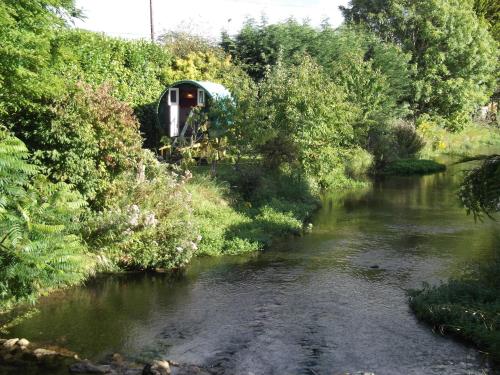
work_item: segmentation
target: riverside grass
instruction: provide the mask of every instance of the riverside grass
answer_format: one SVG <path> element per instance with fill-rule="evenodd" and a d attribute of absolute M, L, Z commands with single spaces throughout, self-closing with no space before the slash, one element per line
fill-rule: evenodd
<path fill-rule="evenodd" d="M 433 173 L 442 172 L 446 170 L 446 166 L 442 164 L 436 162 L 432 160 L 422 159 L 399 159 L 401 160 L 396 160 L 388 164 L 381 172 L 381 174 L 388 175 L 420 175 Z"/>
<path fill-rule="evenodd" d="M 410 292 L 410 306 L 419 319 L 431 325 L 437 331 L 443 334 L 449 334 L 462 339 L 475 345 L 482 351 L 488 354 L 490 358 L 496 362 L 500 362 L 500 289 L 498 281 L 500 273 L 500 262 L 498 256 L 494 261 L 481 267 L 472 275 L 457 279 L 453 279 L 438 286 L 425 285 L 423 289 Z"/>
<path fill-rule="evenodd" d="M 210 178 L 207 168 L 193 168 L 193 178 L 187 187 L 192 197 L 194 209 L 194 220 L 202 238 L 199 244 L 198 256 L 234 255 L 264 249 L 270 245 L 274 239 L 289 235 L 300 235 L 307 220 L 320 205 L 319 198 L 310 191 L 305 183 L 299 183 L 295 177 L 281 174 L 272 174 L 256 170 L 256 166 L 251 166 L 253 183 L 248 184 L 248 169 L 244 172 L 234 170 L 234 166 L 226 165 L 219 169 L 218 178 Z"/>

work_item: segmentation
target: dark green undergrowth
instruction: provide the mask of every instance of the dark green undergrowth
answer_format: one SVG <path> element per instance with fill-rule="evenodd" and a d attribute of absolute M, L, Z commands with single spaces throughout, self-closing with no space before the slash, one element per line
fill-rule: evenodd
<path fill-rule="evenodd" d="M 438 163 L 432 160 L 420 159 L 399 159 L 401 160 L 396 160 L 388 164 L 381 172 L 382 174 L 389 175 L 410 175 L 421 174 L 419 175 L 441 172 L 446 170 L 446 165 Z"/>
<path fill-rule="evenodd" d="M 278 173 L 266 173 L 256 166 L 237 169 L 229 165 L 219 168 L 218 178 L 210 178 L 208 170 L 202 167 L 196 168 L 188 187 L 193 199 L 194 217 L 201 236 L 198 254 L 203 255 L 237 254 L 262 249 L 270 245 L 273 239 L 289 235 L 298 235 L 302 233 L 304 223 L 319 206 L 319 199 L 311 192 L 307 183 L 299 177 Z"/>
<path fill-rule="evenodd" d="M 495 362 L 500 361 L 500 282 L 500 263 L 498 259 L 487 266 L 481 267 L 474 275 L 461 279 L 453 279 L 442 285 L 432 287 L 427 285 L 421 290 L 411 292 L 410 305 L 417 317 L 433 326 L 435 330 L 443 334 L 449 334 L 460 338 L 475 345 L 481 350 L 486 351 Z"/>

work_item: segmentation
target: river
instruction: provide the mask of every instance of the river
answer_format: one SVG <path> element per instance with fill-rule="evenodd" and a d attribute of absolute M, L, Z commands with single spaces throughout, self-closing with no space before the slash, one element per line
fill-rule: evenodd
<path fill-rule="evenodd" d="M 394 177 L 376 182 L 368 189 L 325 197 L 323 208 L 314 216 L 312 233 L 278 242 L 269 251 L 243 256 L 196 259 L 182 276 L 144 274 L 98 277 L 85 286 L 54 294 L 38 303 L 39 312 L 12 329 L 10 337 L 26 337 L 34 342 L 59 344 L 96 361 L 108 353 L 119 352 L 131 358 L 159 357 L 217 368 L 221 374 L 312 374 L 342 374 L 347 372 L 370 371 L 378 375 L 425 374 L 489 374 L 487 363 L 475 349 L 432 332 L 431 328 L 417 321 L 408 307 L 407 289 L 420 287 L 423 282 L 436 283 L 458 274 L 469 265 L 488 258 L 496 245 L 500 246 L 499 224 L 491 222 L 477 223 L 460 208 L 455 193 L 462 172 L 456 166 L 445 173 L 421 177 Z"/>

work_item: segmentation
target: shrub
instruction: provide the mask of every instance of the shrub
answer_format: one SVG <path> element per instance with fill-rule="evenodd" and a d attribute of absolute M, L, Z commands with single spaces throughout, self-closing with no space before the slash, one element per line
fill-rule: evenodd
<path fill-rule="evenodd" d="M 167 169 L 167 166 L 156 161 L 149 152 L 144 151 L 141 163 L 144 167 L 139 167 L 136 172 L 130 171 L 124 173 L 112 182 L 106 210 L 89 214 L 83 236 L 92 250 L 100 256 L 101 266 L 108 268 L 116 266 L 127 269 L 153 269 L 157 268 L 176 269 L 185 266 L 197 250 L 199 238 L 191 210 L 191 198 L 184 188 L 190 174 L 180 175 Z"/>
<path fill-rule="evenodd" d="M 442 164 L 436 162 L 432 160 L 418 159 L 400 159 L 392 162 L 388 164 L 382 171 L 383 174 L 392 175 L 403 175 L 422 174 L 426 174 L 440 172 L 446 170 L 446 166 Z"/>
<path fill-rule="evenodd" d="M 114 178 L 127 170 L 136 166 L 141 149 L 142 141 L 139 131 L 139 125 L 130 107 L 111 96 L 109 86 L 102 86 L 94 90 L 89 85 L 80 83 L 64 97 L 58 100 L 52 111 L 52 120 L 50 126 L 42 124 L 26 135 L 30 143 L 36 150 L 33 157 L 37 163 L 44 166 L 51 179 L 62 182 L 68 182 L 75 186 L 94 207 L 105 206 L 105 197 Z"/>
<path fill-rule="evenodd" d="M 312 195 L 305 181 L 296 179 L 296 177 L 278 173 L 264 173 L 258 165 L 244 165 L 238 170 L 221 168 L 216 180 L 206 177 L 207 172 L 200 170 L 195 173 L 196 178 L 187 185 L 193 196 L 194 214 L 195 220 L 202 236 L 200 244 L 200 253 L 209 255 L 230 254 L 237 254 L 245 252 L 259 250 L 269 246 L 275 237 L 293 234 L 298 234 L 302 232 L 302 224 L 313 212 L 318 206 L 318 200 Z"/>
<path fill-rule="evenodd" d="M 188 184 L 188 188 L 193 197 L 194 219 L 201 235 L 200 250 L 200 255 L 237 254 L 261 249 L 262 245 L 258 243 L 256 238 L 237 230 L 233 230 L 233 228 L 242 227 L 255 227 L 251 217 L 247 215 L 243 212 L 239 212 L 233 207 L 237 205 L 236 197 L 232 196 L 227 184 L 221 183 L 204 176 L 195 176 L 194 180 Z"/>
<path fill-rule="evenodd" d="M 353 144 L 354 131 L 350 122 L 351 113 L 344 99 L 344 94 L 341 88 L 331 82 L 319 66 L 308 57 L 304 57 L 302 64 L 298 66 L 287 67 L 281 63 L 277 65 L 260 85 L 259 90 L 261 96 L 254 113 L 253 134 L 253 142 L 262 155 L 264 163 L 274 169 L 285 164 L 302 172 L 305 176 L 315 179 L 321 187 L 328 187 L 331 181 L 329 177 L 335 169 L 343 169 L 341 153 Z"/>
<path fill-rule="evenodd" d="M 23 143 L 3 130 L 0 131 L 0 239 L 0 311 L 7 309 L 17 302 L 28 300 L 33 301 L 38 295 L 52 289 L 75 284 L 83 280 L 90 272 L 93 261 L 86 253 L 86 249 L 80 238 L 76 235 L 80 216 L 85 205 L 80 195 L 64 183 L 53 184 L 39 174 L 38 169 L 26 162 L 29 153 Z"/>
<path fill-rule="evenodd" d="M 367 151 L 363 149 L 358 147 L 351 150 L 346 154 L 345 171 L 346 176 L 352 179 L 359 179 L 366 175 L 372 166 L 374 159 L 372 155 Z"/>
<path fill-rule="evenodd" d="M 394 136 L 394 146 L 397 157 L 402 158 L 410 158 L 414 157 L 422 150 L 425 145 L 425 142 L 422 136 L 417 133 L 415 126 L 410 123 L 401 121 L 396 123 L 391 130 Z"/>
<path fill-rule="evenodd" d="M 368 138 L 368 150 L 373 154 L 374 160 L 374 170 L 383 170 L 388 164 L 400 159 L 414 158 L 420 152 L 425 145 L 423 137 L 418 133 L 413 125 L 403 120 L 398 120 L 391 124 L 381 126 L 370 130 Z"/>

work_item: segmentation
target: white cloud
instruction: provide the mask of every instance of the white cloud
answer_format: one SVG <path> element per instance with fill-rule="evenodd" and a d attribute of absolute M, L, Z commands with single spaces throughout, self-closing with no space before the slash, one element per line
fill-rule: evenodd
<path fill-rule="evenodd" d="M 221 30 L 226 30 L 233 35 L 238 31 L 246 17 L 258 19 L 264 14 L 270 23 L 285 19 L 291 16 L 298 20 L 309 19 L 313 25 L 319 25 L 323 19 L 329 18 L 331 24 L 337 26 L 343 21 L 338 6 L 347 4 L 348 0 L 252 0 L 191 0 L 185 1 L 153 0 L 155 29 L 157 34 L 167 30 L 177 30 L 181 29 L 214 38 L 219 37 Z M 82 8 L 87 17 L 84 21 L 76 21 L 76 26 L 87 29 L 106 33 L 110 35 L 128 38 L 149 38 L 149 0 L 76 0 L 77 5 Z"/>

